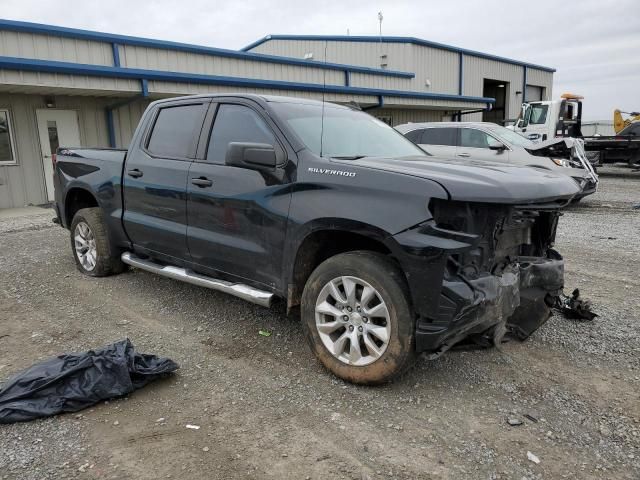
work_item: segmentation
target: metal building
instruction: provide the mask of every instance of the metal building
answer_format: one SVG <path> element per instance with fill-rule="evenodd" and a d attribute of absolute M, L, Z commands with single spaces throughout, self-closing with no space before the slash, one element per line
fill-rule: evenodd
<path fill-rule="evenodd" d="M 239 51 L 0 19 L 0 208 L 46 203 L 53 198 L 51 154 L 58 145 L 126 147 L 146 106 L 154 99 L 185 94 L 247 92 L 308 97 L 337 102 L 354 102 L 391 124 L 456 118 L 498 121 L 516 116 L 524 93 L 529 98 L 550 99 L 553 69 L 411 38 L 380 37 L 317 37 L 269 36 Z"/>
<path fill-rule="evenodd" d="M 269 35 L 245 47 L 243 51 L 298 58 L 313 57 L 315 61 L 326 61 L 412 72 L 416 75 L 403 83 L 404 88 L 418 91 L 472 97 L 489 97 L 495 100 L 490 111 L 470 113 L 461 117 L 466 121 L 494 121 L 498 123 L 517 117 L 521 105 L 525 99 L 530 101 L 550 99 L 554 69 L 506 58 L 411 37 L 284 35 Z M 422 121 L 451 120 L 452 108 L 445 108 L 446 114 L 439 105 L 424 116 Z M 394 124 L 413 121 L 414 115 L 406 110 L 413 108 L 409 102 L 401 107 L 404 112 L 388 111 Z M 468 106 L 461 111 L 470 111 Z M 385 102 L 386 107 L 392 106 Z"/>

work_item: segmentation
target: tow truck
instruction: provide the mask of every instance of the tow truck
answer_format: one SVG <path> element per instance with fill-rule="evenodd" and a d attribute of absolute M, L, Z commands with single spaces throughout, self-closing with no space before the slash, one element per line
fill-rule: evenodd
<path fill-rule="evenodd" d="M 559 137 L 569 137 L 581 139 L 584 143 L 584 149 L 590 162 L 595 165 L 618 162 L 624 162 L 631 166 L 640 166 L 640 130 L 625 129 L 613 136 L 583 136 L 581 128 L 584 96 L 564 92 L 559 100 L 527 102 L 523 103 L 520 114 L 512 128 L 517 132 L 535 142 L 540 142 Z"/>

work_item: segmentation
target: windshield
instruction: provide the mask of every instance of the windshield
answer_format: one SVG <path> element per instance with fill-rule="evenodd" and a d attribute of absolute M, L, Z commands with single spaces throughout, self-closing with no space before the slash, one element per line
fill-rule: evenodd
<path fill-rule="evenodd" d="M 534 142 L 515 132 L 502 126 L 494 125 L 487 127 L 489 131 L 495 134 L 508 144 L 510 145 L 524 147 L 529 147 L 534 145 Z"/>
<path fill-rule="evenodd" d="M 365 156 L 395 158 L 410 156 L 426 156 L 426 153 L 388 125 L 363 112 L 331 104 L 308 104 L 286 103 L 273 102 L 271 105 L 277 114 L 299 138 L 305 146 L 315 154 L 326 157 L 343 158 L 357 158 Z"/>
<path fill-rule="evenodd" d="M 547 104 L 534 103 L 530 104 L 523 104 L 519 115 L 516 121 L 516 126 L 520 128 L 526 127 L 530 124 L 535 125 L 544 125 L 546 122 L 548 110 L 549 106 Z"/>
<path fill-rule="evenodd" d="M 548 105 L 536 104 L 530 104 L 531 112 L 529 118 L 529 124 L 545 124 L 548 110 Z"/>

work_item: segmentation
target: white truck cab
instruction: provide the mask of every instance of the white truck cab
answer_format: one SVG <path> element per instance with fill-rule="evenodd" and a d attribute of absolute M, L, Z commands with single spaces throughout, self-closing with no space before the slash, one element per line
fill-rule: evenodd
<path fill-rule="evenodd" d="M 549 140 L 558 137 L 572 137 L 577 138 L 581 137 L 582 96 L 564 93 L 560 100 L 528 102 L 522 104 L 521 112 L 512 128 L 517 132 L 522 134 L 531 141 L 538 142 Z"/>

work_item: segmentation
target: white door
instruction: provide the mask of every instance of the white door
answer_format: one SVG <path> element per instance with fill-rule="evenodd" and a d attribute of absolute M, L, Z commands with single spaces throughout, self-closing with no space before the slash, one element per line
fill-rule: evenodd
<path fill-rule="evenodd" d="M 54 201 L 53 169 L 52 156 L 59 146 L 68 147 L 77 147 L 81 146 L 78 119 L 78 113 L 74 110 L 68 110 L 45 109 L 36 111 L 37 122 L 42 156 L 43 168 L 45 178 L 46 192 L 48 201 Z"/>

